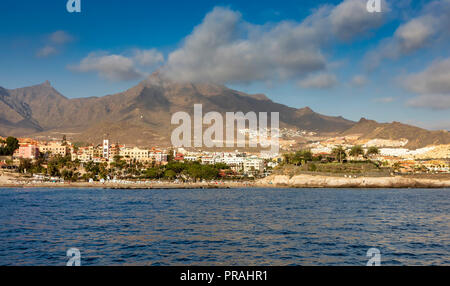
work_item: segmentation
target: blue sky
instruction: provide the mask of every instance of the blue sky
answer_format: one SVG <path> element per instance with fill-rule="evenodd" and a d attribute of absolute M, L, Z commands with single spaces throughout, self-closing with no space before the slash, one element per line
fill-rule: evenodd
<path fill-rule="evenodd" d="M 370 13 L 365 9 L 367 0 L 321 1 L 251 1 L 197 1 L 165 1 L 119 0 L 105 1 L 81 0 L 82 13 L 70 13 L 66 11 L 66 0 L 29 1 L 1 0 L 0 25 L 0 86 L 11 89 L 40 83 L 49 80 L 55 88 L 68 97 L 101 96 L 130 88 L 158 68 L 173 79 L 191 81 L 214 81 L 250 93 L 264 93 L 273 100 L 294 107 L 308 106 L 318 112 L 329 115 L 341 115 L 354 121 L 364 117 L 384 122 L 400 121 L 432 129 L 450 129 L 450 56 L 449 52 L 450 0 L 426 1 L 402 0 L 396 1 L 382 0 L 382 13 Z"/>

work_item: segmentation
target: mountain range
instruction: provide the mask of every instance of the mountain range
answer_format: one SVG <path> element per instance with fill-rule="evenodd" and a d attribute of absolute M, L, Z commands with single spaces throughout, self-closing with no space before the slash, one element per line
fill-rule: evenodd
<path fill-rule="evenodd" d="M 298 109 L 274 102 L 262 94 L 248 94 L 228 88 L 222 85 L 204 83 L 200 84 L 175 82 L 162 78 L 157 72 L 138 84 L 124 92 L 100 97 L 78 98 L 69 99 L 54 89 L 48 81 L 39 85 L 15 89 L 7 89 L 0 87 L 0 136 L 28 136 L 42 139 L 59 138 L 64 134 L 73 141 L 98 143 L 106 135 L 115 142 L 145 146 L 155 145 L 164 146 L 170 145 L 170 134 L 175 126 L 170 125 L 172 113 L 183 111 L 193 114 L 194 104 L 203 104 L 203 113 L 214 111 L 224 114 L 228 112 L 280 112 L 280 127 L 296 128 L 334 136 L 356 134 L 362 138 L 376 138 L 396 140 L 404 138 L 409 139 L 408 148 L 418 148 L 433 144 L 450 144 L 450 134 L 446 131 L 431 131 L 399 123 L 379 123 L 366 119 L 356 122 L 340 117 L 327 116 L 315 112 L 308 107 Z"/>

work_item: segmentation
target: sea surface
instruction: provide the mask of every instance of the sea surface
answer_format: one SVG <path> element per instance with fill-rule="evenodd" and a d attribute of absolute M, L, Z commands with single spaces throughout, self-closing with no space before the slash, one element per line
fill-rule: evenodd
<path fill-rule="evenodd" d="M 450 189 L 272 189 L 198 190 L 111 190 L 89 189 L 0 189 L 0 265 L 66 265 L 68 258 L 65 252 L 70 248 L 77 248 L 81 253 L 81 265 L 265 265 L 365 265 L 369 259 L 366 255 L 369 248 L 376 248 L 381 252 L 381 265 L 450 265 Z"/>

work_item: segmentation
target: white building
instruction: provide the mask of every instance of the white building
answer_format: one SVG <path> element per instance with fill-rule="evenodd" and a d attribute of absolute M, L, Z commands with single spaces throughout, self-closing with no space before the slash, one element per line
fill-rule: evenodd
<path fill-rule="evenodd" d="M 248 158 L 247 157 L 244 161 L 243 165 L 244 169 L 244 173 L 249 174 L 259 174 L 263 172 L 264 170 L 264 160 L 259 158 L 255 156 L 252 157 Z"/>
<path fill-rule="evenodd" d="M 106 158 L 104 159 L 109 160 L 110 150 L 109 141 L 110 140 L 106 139 L 104 140 L 103 141 L 103 158 Z"/>
<path fill-rule="evenodd" d="M 207 156 L 201 158 L 202 165 L 203 164 L 207 164 L 212 165 L 216 163 L 216 161 L 214 157 L 209 157 L 211 156 L 205 157 Z"/>
<path fill-rule="evenodd" d="M 184 160 L 187 161 L 195 162 L 199 160 L 199 157 L 198 156 L 194 156 L 190 155 L 188 156 L 184 156 Z"/>
<path fill-rule="evenodd" d="M 148 154 L 149 154 L 149 158 L 156 162 L 167 162 L 167 158 L 168 156 L 165 152 L 157 150 L 152 149 Z"/>

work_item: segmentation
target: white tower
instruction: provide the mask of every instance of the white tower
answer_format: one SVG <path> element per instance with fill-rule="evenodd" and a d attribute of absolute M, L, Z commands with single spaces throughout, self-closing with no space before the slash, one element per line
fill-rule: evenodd
<path fill-rule="evenodd" d="M 110 149 L 109 145 L 109 141 L 108 139 L 104 139 L 103 142 L 103 158 L 107 159 L 108 161 L 110 152 L 109 147 Z"/>

